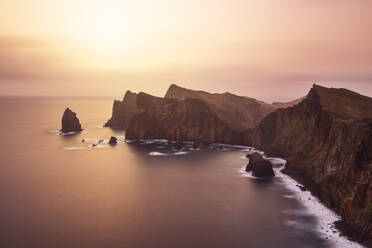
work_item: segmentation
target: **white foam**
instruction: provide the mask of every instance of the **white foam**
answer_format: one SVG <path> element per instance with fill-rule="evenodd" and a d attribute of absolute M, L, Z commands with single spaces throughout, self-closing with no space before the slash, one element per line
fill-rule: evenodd
<path fill-rule="evenodd" d="M 165 139 L 155 139 L 151 140 L 140 140 L 141 143 L 147 144 L 162 143 L 167 143 L 167 140 Z"/>
<path fill-rule="evenodd" d="M 234 145 L 232 145 L 232 147 L 240 149 L 248 149 L 251 147 L 246 146 Z"/>
<path fill-rule="evenodd" d="M 174 155 L 183 155 L 188 153 L 184 151 L 179 151 L 181 152 L 175 152 Z"/>
<path fill-rule="evenodd" d="M 305 214 L 310 214 L 316 216 L 318 220 L 317 225 L 317 231 L 322 234 L 324 238 L 331 242 L 333 247 L 352 248 L 359 248 L 363 246 L 355 242 L 349 240 L 345 237 L 335 228 L 333 223 L 341 219 L 336 213 L 329 209 L 325 206 L 315 197 L 308 191 L 302 191 L 297 185 L 303 186 L 290 177 L 280 171 L 285 167 L 286 160 L 279 158 L 267 157 L 263 157 L 267 159 L 274 165 L 281 165 L 280 167 L 274 168 L 275 174 L 275 178 L 293 193 L 293 195 L 284 195 L 285 198 L 295 198 L 302 203 L 306 210 Z M 246 174 L 244 176 L 254 179 L 258 179 L 252 176 L 251 173 L 245 172 L 245 168 L 243 168 L 239 171 Z M 264 152 L 251 148 L 250 147 L 247 151 L 250 153 L 258 152 L 264 156 Z M 288 222 L 287 225 L 292 225 L 293 223 Z"/>
<path fill-rule="evenodd" d="M 156 142 L 161 143 L 167 143 L 167 140 L 165 139 L 155 139 L 152 141 Z"/>
<path fill-rule="evenodd" d="M 159 149 L 163 149 L 167 147 L 163 146 L 156 146 L 155 148 Z"/>
<path fill-rule="evenodd" d="M 194 151 L 198 151 L 202 149 L 198 148 L 195 149 L 191 147 L 189 150 Z"/>
<path fill-rule="evenodd" d="M 274 165 L 285 165 L 287 161 L 283 159 L 279 158 L 265 157 L 264 155 L 264 158 L 268 160 Z"/>
<path fill-rule="evenodd" d="M 64 148 L 64 150 L 79 150 L 86 149 L 86 147 L 68 147 Z"/>
<path fill-rule="evenodd" d="M 168 154 L 162 153 L 154 151 L 152 152 L 150 152 L 149 155 L 152 156 L 165 156 L 170 154 Z"/>
<path fill-rule="evenodd" d="M 64 136 L 73 135 L 79 133 L 74 131 L 68 132 L 63 132 L 59 131 L 59 135 Z"/>
<path fill-rule="evenodd" d="M 306 212 L 314 215 L 318 218 L 317 229 L 320 233 L 330 241 L 336 247 L 364 247 L 356 242 L 349 241 L 346 237 L 340 235 L 340 233 L 337 229 L 333 228 L 333 222 L 340 220 L 341 217 L 326 207 L 315 197 L 308 191 L 303 191 L 296 185 L 300 185 L 295 180 L 284 174 L 278 170 L 276 171 L 277 178 L 281 179 L 281 183 L 294 193 L 293 197 L 300 201 L 306 208 Z"/>

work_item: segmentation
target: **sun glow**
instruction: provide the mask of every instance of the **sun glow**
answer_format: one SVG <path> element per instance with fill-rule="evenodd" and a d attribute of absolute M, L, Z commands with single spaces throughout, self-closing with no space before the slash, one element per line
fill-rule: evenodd
<path fill-rule="evenodd" d="M 130 30 L 131 28 L 128 20 L 126 20 L 125 16 L 121 15 L 119 11 L 114 9 L 105 10 L 99 11 L 99 13 L 93 15 L 85 20 L 84 27 L 82 33 L 82 42 L 90 49 L 102 56 L 112 57 L 116 57 L 120 55 L 125 49 L 129 41 L 129 37 L 131 34 Z"/>

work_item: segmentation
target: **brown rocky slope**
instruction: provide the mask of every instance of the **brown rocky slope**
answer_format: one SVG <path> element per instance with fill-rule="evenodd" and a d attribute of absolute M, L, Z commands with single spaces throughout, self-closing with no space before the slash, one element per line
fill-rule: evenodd
<path fill-rule="evenodd" d="M 220 119 L 218 115 L 214 113 L 206 103 L 198 99 L 188 98 L 181 100 L 155 97 L 144 93 L 139 93 L 137 96 L 136 106 L 141 112 L 136 114 L 132 117 L 126 130 L 126 139 L 165 139 L 179 141 L 195 141 L 208 144 L 213 142 L 230 143 L 237 139 L 240 133 L 231 129 L 227 123 Z"/>
<path fill-rule="evenodd" d="M 293 107 L 279 110 L 267 116 L 258 127 L 246 133 L 244 143 L 258 147 L 271 155 L 283 157 L 288 160 L 285 172 L 300 181 L 327 205 L 343 217 L 343 221 L 339 226 L 344 228 L 344 232 L 359 240 L 368 240 L 372 235 L 372 99 L 344 89 L 330 89 L 314 85 L 305 100 Z"/>
<path fill-rule="evenodd" d="M 252 128 L 258 125 L 262 119 L 270 113 L 276 110 L 278 107 L 249 97 L 239 96 L 229 93 L 218 94 L 216 93 L 212 94 L 207 92 L 188 89 L 172 84 L 169 88 L 165 95 L 165 98 L 171 98 L 181 100 L 188 98 L 200 99 L 206 103 L 210 108 L 214 112 L 234 130 L 244 130 L 248 128 Z"/>

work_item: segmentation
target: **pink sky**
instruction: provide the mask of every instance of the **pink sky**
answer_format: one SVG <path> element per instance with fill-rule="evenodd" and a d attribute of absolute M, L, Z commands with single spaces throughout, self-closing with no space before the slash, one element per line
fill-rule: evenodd
<path fill-rule="evenodd" d="M 76 0 L 57 1 L 35 0 L 0 0 L 0 91 L 0 95 L 33 96 L 104 96 L 121 98 L 126 90 L 143 91 L 162 96 L 171 82 L 182 86 L 214 92 L 229 92 L 258 98 L 269 102 L 290 100 L 305 95 L 313 83 L 334 87 L 349 88 L 365 95 L 372 95 L 372 2 L 361 0 L 315 1 L 299 0 L 182 1 L 161 0 L 157 1 L 120 1 L 114 0 L 98 1 Z"/>

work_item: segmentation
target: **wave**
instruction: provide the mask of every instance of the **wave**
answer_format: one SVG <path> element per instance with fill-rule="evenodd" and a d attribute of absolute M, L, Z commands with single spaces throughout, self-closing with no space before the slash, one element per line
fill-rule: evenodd
<path fill-rule="evenodd" d="M 183 155 L 188 153 L 184 151 L 179 151 L 181 152 L 175 152 L 174 155 Z"/>
<path fill-rule="evenodd" d="M 269 160 L 273 165 L 275 173 L 275 179 L 277 180 L 293 194 L 288 194 L 282 196 L 285 198 L 296 198 L 305 208 L 304 212 L 287 211 L 288 214 L 299 214 L 304 215 L 309 214 L 314 216 L 318 219 L 316 228 L 319 233 L 333 245 L 333 247 L 354 248 L 364 247 L 363 246 L 355 242 L 349 240 L 340 233 L 341 232 L 334 227 L 334 223 L 342 218 L 341 217 L 321 203 L 319 199 L 312 195 L 310 191 L 303 191 L 297 186 L 304 186 L 280 171 L 285 167 L 286 162 L 287 161 L 281 158 L 267 157 L 263 157 Z M 243 176 L 258 180 L 254 177 L 249 173 L 245 172 L 245 167 L 239 171 L 245 174 Z M 290 226 L 297 224 L 290 221 L 286 224 Z M 256 152 L 257 150 L 253 148 L 250 152 Z M 261 150 L 260 154 L 265 154 Z M 276 166 L 280 165 L 280 167 Z"/>
<path fill-rule="evenodd" d="M 86 149 L 86 147 L 68 147 L 64 148 L 64 150 L 79 150 Z"/>
<path fill-rule="evenodd" d="M 149 155 L 152 156 L 166 156 L 170 154 L 168 154 L 154 151 L 152 152 L 150 152 Z"/>

